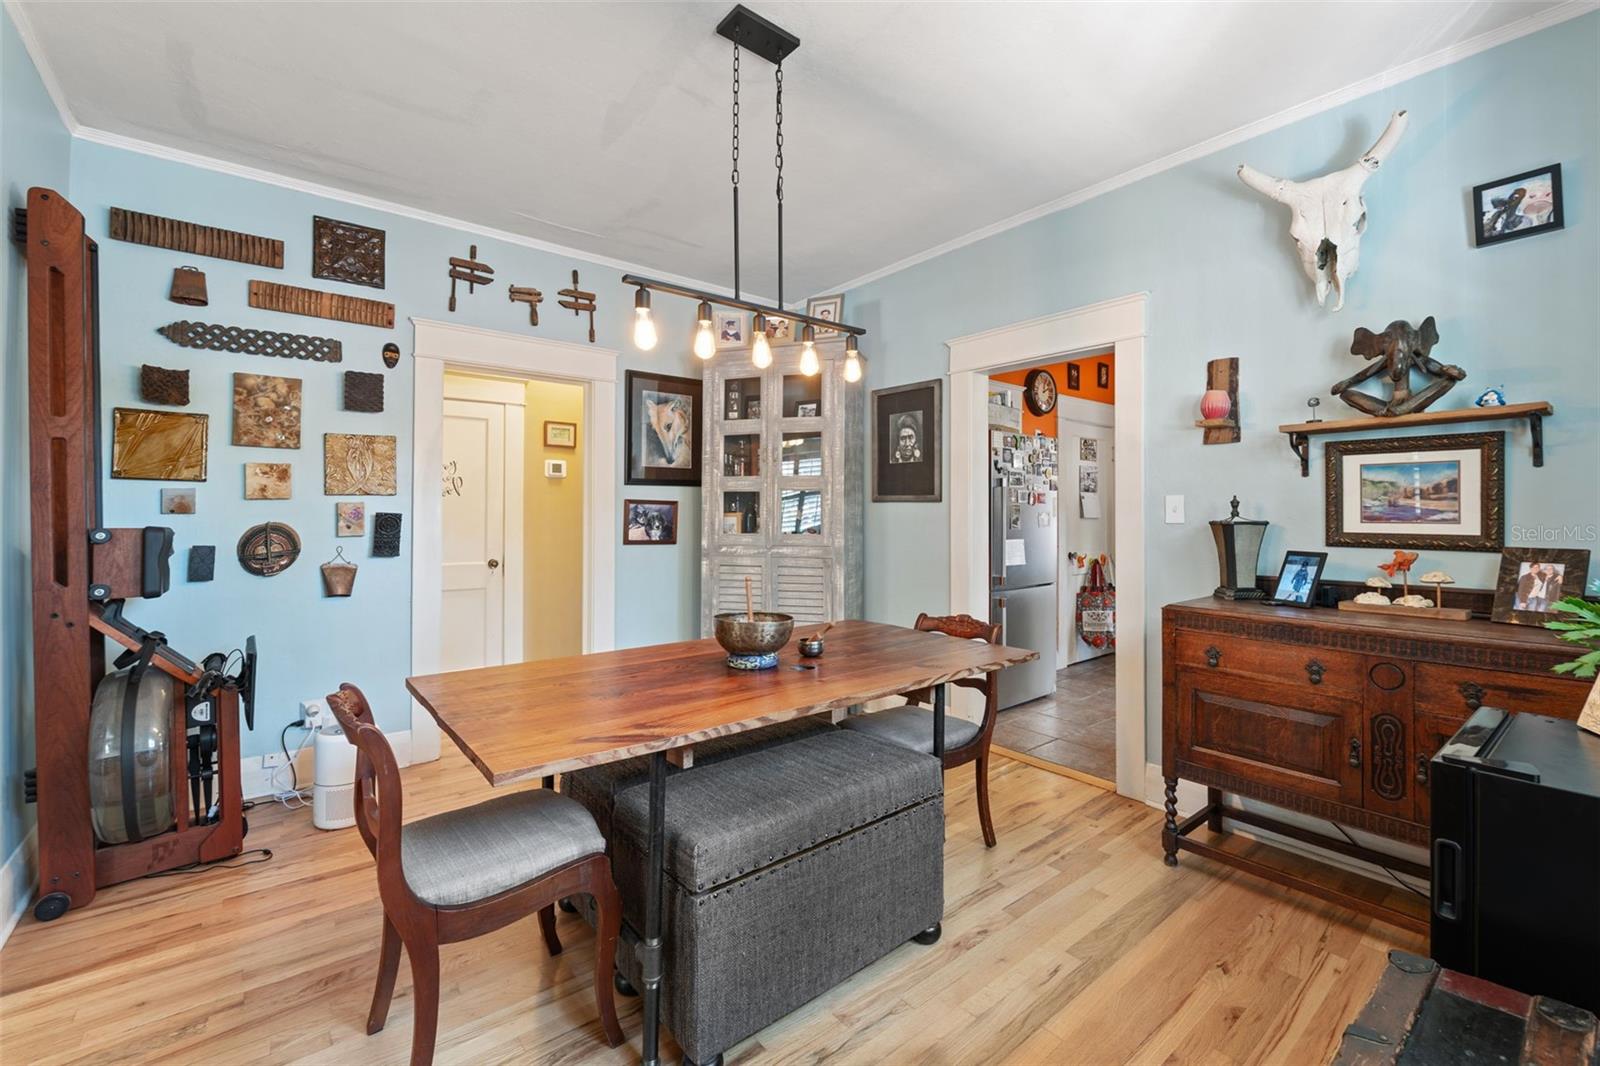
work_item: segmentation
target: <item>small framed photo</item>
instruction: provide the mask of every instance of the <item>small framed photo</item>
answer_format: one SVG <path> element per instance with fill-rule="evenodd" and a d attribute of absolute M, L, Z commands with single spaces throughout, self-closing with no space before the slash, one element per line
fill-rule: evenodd
<path fill-rule="evenodd" d="M 820 404 L 814 401 L 812 402 L 801 402 L 796 405 L 796 417 L 818 417 Z"/>
<path fill-rule="evenodd" d="M 741 532 L 744 516 L 740 511 L 722 513 L 720 526 L 722 534 L 737 534 Z"/>
<path fill-rule="evenodd" d="M 629 500 L 624 501 L 623 516 L 623 543 L 636 545 L 653 544 L 677 544 L 678 502 L 669 500 Z"/>
<path fill-rule="evenodd" d="M 196 490 L 192 488 L 161 488 L 160 493 L 160 513 L 165 514 L 191 515 L 196 513 Z"/>
<path fill-rule="evenodd" d="M 1328 556 L 1327 552 L 1291 551 L 1286 553 L 1279 575 L 1269 602 L 1277 604 L 1308 608 L 1313 606 Z"/>
<path fill-rule="evenodd" d="M 940 432 L 942 416 L 942 380 L 932 380 L 872 392 L 872 501 L 877 502 L 940 502 L 942 498 L 942 467 L 940 450 Z"/>
<path fill-rule="evenodd" d="M 1110 388 L 1110 364 L 1105 362 L 1096 362 L 1096 384 L 1098 388 L 1105 389 Z"/>
<path fill-rule="evenodd" d="M 761 417 L 761 400 L 758 398 L 749 398 L 745 403 L 744 417 L 748 419 L 757 419 Z"/>
<path fill-rule="evenodd" d="M 1081 391 L 1081 368 L 1079 364 L 1070 362 L 1067 366 L 1067 390 L 1075 392 Z"/>
<path fill-rule="evenodd" d="M 792 319 L 768 315 L 765 319 L 765 329 L 769 342 L 775 344 L 792 342 L 795 338 Z"/>
<path fill-rule="evenodd" d="M 1476 246 L 1481 246 L 1562 229 L 1564 224 L 1561 179 L 1561 167 L 1558 163 L 1476 186 L 1472 193 Z"/>
<path fill-rule="evenodd" d="M 548 420 L 543 423 L 545 447 L 568 448 L 577 448 L 577 427 L 575 423 Z"/>
<path fill-rule="evenodd" d="M 1554 619 L 1553 606 L 1565 596 L 1582 596 L 1586 587 L 1590 552 L 1586 549 L 1527 548 L 1506 548 L 1502 553 L 1491 616 L 1494 622 L 1541 625 Z"/>
<path fill-rule="evenodd" d="M 1504 542 L 1504 432 L 1333 441 L 1326 445 L 1326 543 L 1330 546 L 1500 552 Z"/>
<path fill-rule="evenodd" d="M 716 332 L 716 348 L 721 349 L 742 347 L 749 343 L 746 313 L 739 311 L 727 311 L 719 310 L 715 312 L 714 324 Z"/>
<path fill-rule="evenodd" d="M 842 310 L 844 298 L 842 294 L 835 294 L 826 296 L 813 297 L 807 301 L 806 312 L 808 316 L 828 321 L 837 322 L 842 319 Z"/>

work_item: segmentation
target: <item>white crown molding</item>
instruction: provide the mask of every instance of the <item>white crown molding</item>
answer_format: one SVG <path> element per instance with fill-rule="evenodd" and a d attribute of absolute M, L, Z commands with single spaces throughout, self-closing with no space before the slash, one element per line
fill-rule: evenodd
<path fill-rule="evenodd" d="M 76 135 L 79 125 L 68 106 L 65 94 L 50 64 L 46 61 L 43 49 L 22 3 L 17 0 L 4 0 L 4 5 L 44 86 L 56 109 L 62 123 L 70 135 Z"/>
<path fill-rule="evenodd" d="M 1509 42 L 1600 9 L 1600 0 L 1568 0 L 1552 7 L 1293 106 L 1275 114 L 1241 126 L 1040 205 L 913 254 L 823 291 L 846 292 L 1048 215 L 1071 208 L 1135 182 L 1214 153 Z"/>

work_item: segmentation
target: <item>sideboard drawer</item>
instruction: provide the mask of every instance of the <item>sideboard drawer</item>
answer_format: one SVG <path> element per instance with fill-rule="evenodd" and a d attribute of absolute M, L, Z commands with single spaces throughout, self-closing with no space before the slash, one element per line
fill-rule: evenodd
<path fill-rule="evenodd" d="M 1465 718 L 1482 706 L 1498 707 L 1509 711 L 1535 713 L 1570 719 L 1575 718 L 1587 694 L 1588 685 L 1556 675 L 1526 674 L 1419 663 L 1416 667 L 1415 709 L 1419 713 Z"/>
<path fill-rule="evenodd" d="M 1307 693 L 1304 685 L 1273 684 L 1189 666 L 1178 671 L 1176 713 L 1177 743 L 1174 755 L 1181 761 L 1249 779 L 1262 785 L 1340 803 L 1360 803 L 1362 793 L 1361 706 L 1329 693 Z"/>
<path fill-rule="evenodd" d="M 1179 630 L 1176 636 L 1176 661 L 1179 668 L 1194 667 L 1222 674 L 1291 686 L 1326 695 L 1357 697 L 1361 691 L 1364 677 L 1362 659 L 1357 655 L 1329 649 L 1233 639 L 1205 633 Z"/>

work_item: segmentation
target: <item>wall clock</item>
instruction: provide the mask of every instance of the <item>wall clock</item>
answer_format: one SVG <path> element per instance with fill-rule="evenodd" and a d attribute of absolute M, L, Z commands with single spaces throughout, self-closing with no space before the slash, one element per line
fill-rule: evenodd
<path fill-rule="evenodd" d="M 1054 410 L 1057 402 L 1057 385 L 1052 375 L 1046 369 L 1034 369 L 1026 376 L 1024 384 L 1024 400 L 1029 411 L 1037 416 L 1047 415 Z"/>

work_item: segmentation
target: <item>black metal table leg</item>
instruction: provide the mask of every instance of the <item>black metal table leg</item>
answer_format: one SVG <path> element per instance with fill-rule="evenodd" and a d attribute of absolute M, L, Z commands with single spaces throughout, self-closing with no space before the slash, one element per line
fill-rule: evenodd
<path fill-rule="evenodd" d="M 659 1066 L 659 1015 L 662 972 L 662 920 L 664 885 L 664 812 L 667 771 L 666 752 L 656 752 L 651 757 L 649 787 L 648 836 L 648 860 L 646 868 L 644 934 L 636 949 L 642 972 L 643 1025 L 642 1038 L 642 1066 Z"/>
<path fill-rule="evenodd" d="M 946 687 L 943 683 L 933 687 L 934 717 L 934 742 L 933 753 L 934 757 L 942 759 L 945 749 Z"/>

